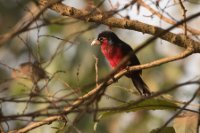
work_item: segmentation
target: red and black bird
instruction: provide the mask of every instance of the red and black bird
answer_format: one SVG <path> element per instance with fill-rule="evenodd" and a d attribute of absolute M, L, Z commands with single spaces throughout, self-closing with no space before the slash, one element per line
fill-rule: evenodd
<path fill-rule="evenodd" d="M 101 45 L 101 51 L 108 61 L 113 68 L 117 67 L 123 59 L 125 57 L 130 54 L 131 56 L 129 59 L 128 63 L 124 66 L 123 65 L 122 69 L 126 68 L 126 66 L 130 66 L 139 65 L 140 63 L 136 55 L 134 54 L 133 53 L 133 49 L 127 44 L 118 38 L 118 36 L 114 33 L 110 31 L 104 31 L 99 34 L 97 39 L 93 40 L 94 41 L 90 44 L 93 45 Z M 148 96 L 151 95 L 151 94 L 148 87 L 142 79 L 141 77 L 142 71 L 143 70 L 139 70 L 137 71 L 131 72 L 126 75 L 129 79 L 130 77 L 134 85 L 140 94 L 144 96 Z"/>

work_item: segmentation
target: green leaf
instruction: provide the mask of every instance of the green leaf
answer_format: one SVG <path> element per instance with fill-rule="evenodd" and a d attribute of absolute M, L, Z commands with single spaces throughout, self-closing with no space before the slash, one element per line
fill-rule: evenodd
<path fill-rule="evenodd" d="M 106 112 L 103 114 L 104 116 L 116 113 L 127 112 L 133 112 L 143 110 L 176 110 L 179 106 L 176 104 L 167 100 L 161 99 L 147 99 L 137 104 L 134 104 L 134 101 L 124 104 L 121 105 L 107 112 Z"/>

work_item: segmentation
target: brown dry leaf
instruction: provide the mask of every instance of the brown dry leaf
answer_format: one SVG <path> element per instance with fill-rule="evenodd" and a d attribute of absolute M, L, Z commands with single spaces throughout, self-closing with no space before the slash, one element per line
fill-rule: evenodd
<path fill-rule="evenodd" d="M 14 69 L 12 72 L 12 77 L 16 79 L 21 78 L 29 79 L 33 81 L 34 82 L 36 82 L 42 79 L 47 78 L 45 71 L 36 63 L 28 62 L 26 62 L 19 65 L 21 66 L 17 69 Z"/>
<path fill-rule="evenodd" d="M 176 132 L 177 133 L 196 133 L 197 129 L 198 119 L 198 114 L 196 113 L 185 111 L 176 118 L 174 119 L 173 126 Z"/>

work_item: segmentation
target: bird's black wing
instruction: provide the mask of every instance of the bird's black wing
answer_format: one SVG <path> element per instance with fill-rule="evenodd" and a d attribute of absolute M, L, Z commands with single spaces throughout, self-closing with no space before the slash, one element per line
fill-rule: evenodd
<path fill-rule="evenodd" d="M 128 61 L 128 66 L 140 65 L 140 63 L 137 57 L 133 52 L 134 52 L 132 48 L 127 44 L 125 42 L 121 41 L 119 44 L 122 50 L 123 55 L 126 55 L 124 56 L 131 54 L 131 57 L 129 63 Z M 142 74 L 142 70 L 139 70 L 139 73 Z"/>

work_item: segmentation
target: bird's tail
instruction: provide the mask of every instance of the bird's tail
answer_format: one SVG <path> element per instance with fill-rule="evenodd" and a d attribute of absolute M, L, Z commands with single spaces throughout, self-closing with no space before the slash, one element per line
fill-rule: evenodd
<path fill-rule="evenodd" d="M 150 92 L 148 87 L 142 79 L 139 74 L 135 73 L 137 74 L 135 74 L 132 76 L 131 77 L 133 83 L 136 88 L 141 95 L 146 96 L 150 96 L 151 94 L 151 92 Z"/>

